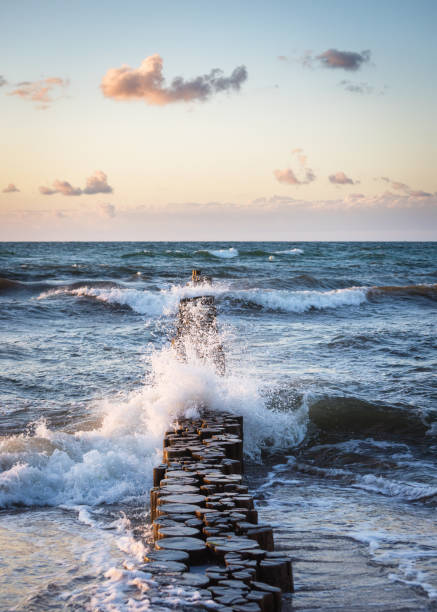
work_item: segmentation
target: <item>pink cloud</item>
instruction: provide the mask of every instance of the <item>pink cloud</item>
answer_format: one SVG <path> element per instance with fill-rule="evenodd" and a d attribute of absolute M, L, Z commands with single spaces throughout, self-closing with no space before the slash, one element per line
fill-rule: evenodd
<path fill-rule="evenodd" d="M 80 196 L 82 193 L 82 189 L 73 187 L 68 181 L 55 180 L 53 183 L 53 188 L 48 187 L 44 186 L 39 187 L 40 193 L 44 195 L 52 195 L 58 193 L 62 194 L 66 196 Z"/>
<path fill-rule="evenodd" d="M 409 196 L 419 198 L 427 198 L 432 197 L 432 193 L 427 192 L 423 190 L 418 189 L 413 189 L 406 184 L 402 182 L 398 181 L 393 181 L 387 177 L 380 177 L 380 180 L 390 184 L 392 189 L 402 192 Z"/>
<path fill-rule="evenodd" d="M 276 169 L 273 173 L 278 182 L 285 183 L 291 185 L 299 185 L 308 184 L 314 181 L 316 177 L 312 169 L 307 166 L 307 157 L 303 152 L 303 148 L 296 148 L 291 151 L 291 154 L 297 157 L 301 169 L 300 174 L 303 175 L 300 179 L 291 168 L 283 169 L 285 170 Z"/>
<path fill-rule="evenodd" d="M 69 85 L 69 81 L 58 77 L 49 77 L 42 80 L 32 82 L 28 81 L 18 83 L 17 88 L 7 95 L 17 96 L 23 99 L 39 103 L 40 104 L 39 108 L 46 108 L 56 99 L 51 96 L 56 88 L 64 89 Z"/>
<path fill-rule="evenodd" d="M 16 187 L 16 185 L 12 183 L 9 183 L 7 187 L 2 190 L 4 194 L 5 193 L 12 193 L 21 191 Z"/>
<path fill-rule="evenodd" d="M 163 74 L 163 60 L 157 53 L 144 59 L 138 68 L 132 68 L 126 65 L 116 68 L 109 69 L 102 79 L 101 88 L 104 96 L 116 100 L 123 100 L 140 99 L 151 105 L 161 106 L 177 102 L 188 102 L 198 100 L 202 101 L 206 100 L 216 93 L 223 91 L 239 90 L 242 84 L 247 78 L 247 71 L 245 66 L 236 67 L 229 77 L 225 77 L 220 69 L 212 69 L 209 74 L 199 76 L 189 80 L 185 80 L 181 77 L 175 77 L 170 86 L 166 86 Z"/>
<path fill-rule="evenodd" d="M 86 187 L 82 189 L 78 187 L 74 187 L 67 181 L 54 180 L 52 187 L 41 186 L 39 189 L 40 193 L 44 195 L 52 195 L 58 193 L 67 196 L 79 196 L 83 194 L 87 195 L 101 193 L 112 193 L 113 189 L 107 182 L 107 175 L 101 171 L 95 171 L 94 174 L 87 178 L 86 183 Z"/>
<path fill-rule="evenodd" d="M 347 177 L 345 173 L 341 171 L 338 172 L 334 174 L 333 174 L 328 177 L 330 182 L 334 184 L 341 185 L 350 184 L 352 185 L 356 183 L 351 179 L 352 178 Z"/>
<path fill-rule="evenodd" d="M 48 187 L 44 186 L 40 186 L 39 188 L 39 192 L 44 195 L 52 195 L 56 193 L 57 193 L 57 191 Z"/>
<path fill-rule="evenodd" d="M 88 194 L 105 193 L 113 193 L 113 188 L 107 184 L 107 175 L 102 171 L 95 171 L 93 175 L 88 178 L 86 182 L 86 186 L 82 193 Z"/>
<path fill-rule="evenodd" d="M 289 169 L 281 170 L 278 169 L 274 170 L 274 175 L 278 182 L 284 183 L 292 185 L 300 185 L 301 183 L 297 178 L 294 173 L 292 169 L 288 168 Z"/>

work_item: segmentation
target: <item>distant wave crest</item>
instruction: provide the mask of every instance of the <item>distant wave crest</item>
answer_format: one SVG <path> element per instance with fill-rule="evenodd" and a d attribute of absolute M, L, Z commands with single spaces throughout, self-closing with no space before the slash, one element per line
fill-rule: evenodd
<path fill-rule="evenodd" d="M 279 251 L 275 251 L 274 254 L 281 255 L 297 255 L 302 254 L 304 253 L 303 249 L 297 248 L 291 248 L 293 249 Z"/>
<path fill-rule="evenodd" d="M 200 250 L 196 251 L 197 254 L 215 257 L 217 258 L 226 259 L 234 258 L 239 256 L 239 252 L 235 247 L 231 247 L 227 249 L 220 249 L 212 250 L 208 249 Z"/>

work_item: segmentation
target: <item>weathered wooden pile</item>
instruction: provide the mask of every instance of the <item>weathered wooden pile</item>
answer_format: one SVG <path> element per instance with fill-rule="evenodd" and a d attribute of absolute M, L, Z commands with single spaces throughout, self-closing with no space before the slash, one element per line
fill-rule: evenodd
<path fill-rule="evenodd" d="M 281 553 L 274 553 L 273 531 L 269 525 L 258 525 L 258 515 L 247 487 L 242 483 L 243 461 L 243 418 L 229 413 L 212 413 L 205 410 L 199 419 L 180 419 L 165 435 L 163 453 L 164 463 L 153 470 L 154 486 L 150 493 L 155 550 L 146 557 L 148 571 L 159 575 L 162 585 L 177 575 L 176 585 L 197 587 L 205 601 L 212 599 L 219 604 L 218 611 L 232 610 L 244 612 L 261 611 L 281 611 L 282 592 L 293 592 L 293 581 L 291 560 Z"/>
<path fill-rule="evenodd" d="M 242 483 L 243 463 L 243 417 L 226 412 L 211 412 L 204 406 L 198 406 L 199 418 L 180 418 L 165 435 L 163 443 L 163 464 L 155 468 L 153 474 L 154 486 L 150 492 L 152 525 L 155 549 L 146 556 L 146 569 L 162 587 L 197 588 L 196 606 L 223 611 L 255 612 L 280 612 L 282 605 L 282 592 L 293 592 L 293 582 L 291 560 L 283 554 L 274 552 L 273 532 L 269 525 L 258 525 L 258 515 L 247 487 Z M 186 346 L 193 347 L 197 357 L 214 365 L 218 374 L 224 374 L 224 355 L 216 325 L 216 311 L 213 295 L 181 299 L 173 345 L 180 359 L 188 360 Z M 192 284 L 211 284 L 211 279 L 201 276 L 199 270 L 193 270 Z"/>

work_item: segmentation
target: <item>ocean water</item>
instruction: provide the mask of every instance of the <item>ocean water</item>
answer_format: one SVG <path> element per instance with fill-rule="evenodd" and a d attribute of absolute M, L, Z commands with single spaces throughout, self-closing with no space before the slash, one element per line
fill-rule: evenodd
<path fill-rule="evenodd" d="M 294 609 L 365 609 L 365 592 L 357 589 L 353 605 L 342 596 L 329 608 L 320 588 L 309 583 L 308 563 L 326 560 L 326 547 L 316 552 L 308 540 L 337 542 L 334 548 L 359 555 L 364 566 L 377 573 L 387 600 L 374 609 L 394 610 L 402 588 L 405 609 L 437 609 L 437 392 L 436 369 L 437 243 L 123 243 L 0 243 L 0 610 L 136 610 L 177 608 L 193 595 L 184 592 L 159 594 L 141 562 L 149 540 L 148 494 L 153 465 L 159 463 L 163 433 L 174 416 L 191 413 L 199 402 L 244 415 L 248 483 L 258 502 L 261 518 L 275 522 L 277 547 L 294 553 L 297 591 L 293 599 Z M 206 292 L 216 297 L 219 327 L 226 355 L 226 375 L 221 377 L 210 364 L 193 359 L 181 364 L 169 347 L 180 297 L 204 294 L 206 288 L 186 286 L 194 267 L 215 279 Z M 344 582 L 344 555 L 330 581 Z M 371 588 L 372 580 L 364 571 L 363 588 Z"/>

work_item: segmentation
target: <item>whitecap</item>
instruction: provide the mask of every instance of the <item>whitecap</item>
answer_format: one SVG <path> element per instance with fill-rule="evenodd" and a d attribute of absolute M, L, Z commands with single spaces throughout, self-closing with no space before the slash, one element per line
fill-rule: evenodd
<path fill-rule="evenodd" d="M 280 255 L 296 255 L 303 254 L 304 252 L 304 250 L 299 248 L 293 248 L 291 249 L 279 251 L 275 251 L 274 253 Z"/>

